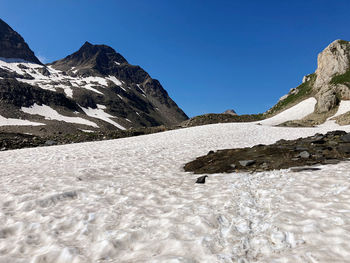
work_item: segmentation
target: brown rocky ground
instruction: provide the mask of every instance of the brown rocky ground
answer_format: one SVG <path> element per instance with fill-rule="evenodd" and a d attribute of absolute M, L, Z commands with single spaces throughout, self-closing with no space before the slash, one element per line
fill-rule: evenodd
<path fill-rule="evenodd" d="M 77 132 L 70 134 L 57 133 L 56 135 L 41 136 L 28 134 L 9 132 L 0 131 L 0 150 L 3 151 L 7 150 L 33 147 L 48 146 L 84 142 L 105 140 L 122 138 L 143 135 L 160 132 L 172 129 L 168 127 L 162 126 L 152 127 L 134 129 L 124 130 L 116 130 L 108 132 Z"/>
<path fill-rule="evenodd" d="M 263 119 L 266 117 L 262 114 L 240 115 L 225 114 L 225 113 L 221 114 L 217 114 L 211 113 L 213 114 L 207 114 L 196 116 L 192 118 L 182 122 L 180 125 L 182 127 L 191 127 L 204 125 L 211 124 L 221 123 L 242 122 L 249 122 L 258 121 Z"/>
<path fill-rule="evenodd" d="M 234 149 L 228 149 L 215 151 L 210 151 L 207 155 L 199 157 L 193 161 L 188 163 L 184 166 L 185 171 L 193 172 L 197 174 L 229 173 L 237 171 L 255 172 L 279 169 L 285 169 L 293 167 L 295 171 L 306 169 L 318 169 L 312 167 L 313 165 L 326 164 L 334 164 L 346 160 L 350 157 L 350 134 L 343 131 L 332 131 L 324 135 L 320 134 L 305 138 L 300 138 L 296 140 L 282 140 L 270 145 L 257 145 L 253 147 Z"/>

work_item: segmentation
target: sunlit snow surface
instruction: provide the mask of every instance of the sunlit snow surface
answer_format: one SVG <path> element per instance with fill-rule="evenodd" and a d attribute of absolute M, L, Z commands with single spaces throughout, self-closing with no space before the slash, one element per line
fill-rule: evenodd
<path fill-rule="evenodd" d="M 266 125 L 277 125 L 287 121 L 297 120 L 301 119 L 314 112 L 314 108 L 317 102 L 315 98 L 311 97 L 303 101 L 284 111 L 268 119 L 267 119 L 260 121 L 261 124 Z"/>
<path fill-rule="evenodd" d="M 205 185 L 194 185 L 196 175 L 183 172 L 182 165 L 198 156 L 217 149 L 250 146 L 260 143 L 271 143 L 282 138 L 289 139 L 311 135 L 317 132 L 326 132 L 328 128 L 279 128 L 246 123 L 203 126 L 117 140 L 0 152 L 1 183 L 0 188 L 0 262 L 180 262 L 346 262 L 350 256 L 350 163 L 346 162 L 336 165 L 323 166 L 321 171 L 293 173 L 286 170 L 252 174 L 239 173 L 210 175 Z"/>

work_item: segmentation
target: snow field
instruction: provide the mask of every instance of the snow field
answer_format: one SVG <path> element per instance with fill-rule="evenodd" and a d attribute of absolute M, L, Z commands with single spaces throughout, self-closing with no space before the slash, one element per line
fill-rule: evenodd
<path fill-rule="evenodd" d="M 251 146 L 260 143 L 271 143 L 280 139 L 293 139 L 327 131 L 328 127 L 299 129 L 262 126 L 250 123 L 235 123 L 202 126 L 143 136 L 107 141 L 37 148 L 0 152 L 1 185 L 0 190 L 0 262 L 29 262 L 33 263 L 92 262 L 343 262 L 348 259 L 350 249 L 349 238 L 350 208 L 348 203 L 350 192 L 350 164 L 346 162 L 336 165 L 323 166 L 321 171 L 294 173 L 285 170 L 251 174 L 238 173 L 209 175 L 206 185 L 194 185 L 196 175 L 183 172 L 182 168 L 185 163 L 212 150 L 227 148 Z M 350 127 L 342 127 L 349 131 Z"/>

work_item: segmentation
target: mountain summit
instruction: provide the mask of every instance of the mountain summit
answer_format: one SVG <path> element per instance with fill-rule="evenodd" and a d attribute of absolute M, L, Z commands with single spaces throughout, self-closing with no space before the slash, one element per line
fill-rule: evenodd
<path fill-rule="evenodd" d="M 7 24 L 0 18 L 0 57 L 4 58 L 21 59 L 30 62 L 41 64 L 41 63 L 38 59 L 34 54 L 34 53 L 29 47 L 22 37 L 16 32 Z"/>
<path fill-rule="evenodd" d="M 108 46 L 104 45 L 94 45 L 86 41 L 83 46 L 76 52 L 72 54 L 61 60 L 56 61 L 52 63 L 53 67 L 60 70 L 66 71 L 74 67 L 75 68 L 81 71 L 88 70 L 95 70 L 95 72 L 103 75 L 112 74 L 113 70 L 116 66 L 124 63 L 128 63 L 126 59 L 122 55 L 118 53 L 112 48 Z"/>

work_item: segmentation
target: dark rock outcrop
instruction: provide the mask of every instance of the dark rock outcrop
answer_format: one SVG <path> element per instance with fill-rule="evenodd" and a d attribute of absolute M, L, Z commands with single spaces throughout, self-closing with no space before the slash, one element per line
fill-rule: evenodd
<path fill-rule="evenodd" d="M 16 79 L 0 79 L 0 101 L 3 103 L 10 104 L 20 108 L 21 107 L 29 107 L 35 104 L 43 105 L 41 104 L 60 106 L 64 107 L 74 112 L 81 112 L 80 107 L 73 100 L 69 99 L 61 93 L 59 93 L 34 87 L 30 85 L 18 82 Z"/>
<path fill-rule="evenodd" d="M 349 140 L 350 134 L 343 131 L 332 131 L 324 135 L 320 134 L 305 138 L 301 138 L 296 140 L 282 140 L 270 145 L 258 145 L 246 148 L 221 150 L 214 152 L 209 152 L 208 154 L 186 164 L 184 168 L 187 171 L 193 172 L 197 174 L 230 173 L 238 171 L 255 172 L 279 169 L 285 169 L 293 167 L 304 167 L 299 169 L 294 168 L 294 171 L 308 170 L 306 167 L 322 164 L 334 164 L 346 160 L 350 157 L 350 144 Z"/>

